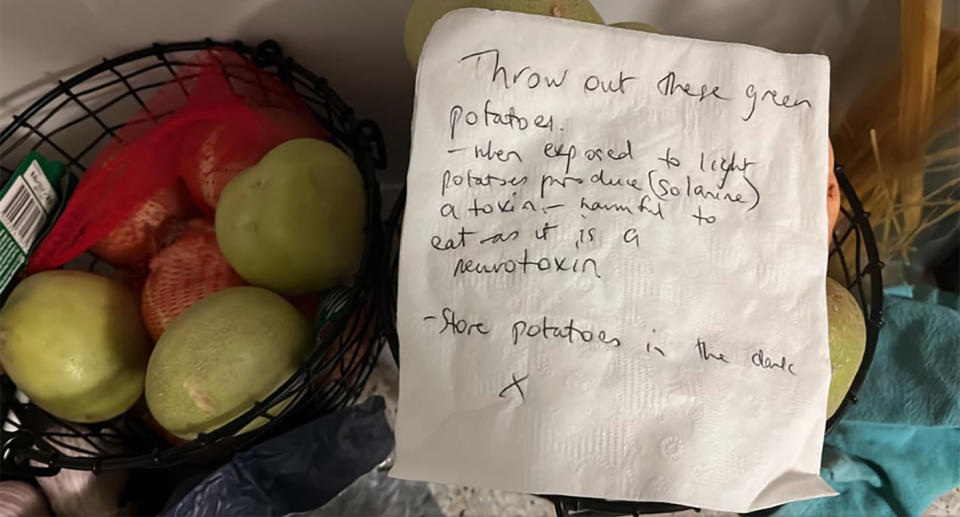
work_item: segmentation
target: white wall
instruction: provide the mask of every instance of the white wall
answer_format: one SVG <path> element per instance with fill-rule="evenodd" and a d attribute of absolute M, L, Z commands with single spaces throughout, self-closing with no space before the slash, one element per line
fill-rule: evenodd
<path fill-rule="evenodd" d="M 414 78 L 404 56 L 401 37 L 408 0 L 0 0 L 0 112 L 5 120 L 48 87 L 51 80 L 69 75 L 96 61 L 155 42 L 204 38 L 242 39 L 251 44 L 270 37 L 279 41 L 288 53 L 314 72 L 327 77 L 336 90 L 362 115 L 375 119 L 384 131 L 391 164 L 383 183 L 396 185 L 405 173 Z M 833 62 L 834 103 L 842 104 L 878 75 L 878 70 L 896 63 L 897 0 L 592 0 L 607 21 L 646 21 L 670 34 L 756 44 L 782 51 L 826 53 Z M 947 0 L 947 19 L 956 24 L 957 0 Z"/>

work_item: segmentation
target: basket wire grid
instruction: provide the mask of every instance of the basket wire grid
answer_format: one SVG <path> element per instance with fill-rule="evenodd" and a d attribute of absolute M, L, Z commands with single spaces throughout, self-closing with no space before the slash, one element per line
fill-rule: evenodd
<path fill-rule="evenodd" d="M 142 403 L 117 418 L 98 424 L 76 424 L 54 417 L 26 401 L 7 377 L 2 377 L 2 461 L 4 475 L 53 475 L 62 468 L 97 471 L 166 467 L 223 458 L 225 454 L 318 415 L 344 407 L 356 399 L 374 365 L 381 345 L 382 313 L 375 308 L 376 288 L 381 283 L 384 266 L 383 233 L 376 168 L 384 168 L 386 159 L 381 133 L 373 122 L 358 119 L 324 80 L 283 55 L 280 45 L 268 40 L 252 48 L 241 42 L 225 43 L 207 40 L 155 45 L 102 62 L 64 81 L 27 108 L 0 133 L 0 180 L 5 183 L 21 160 L 31 149 L 66 164 L 72 174 L 81 175 L 98 153 L 140 108 L 147 109 L 147 101 L 156 90 L 176 79 L 186 99 L 190 79 L 198 75 L 202 66 L 218 66 L 191 62 L 194 52 L 223 46 L 251 59 L 259 68 L 275 75 L 305 102 L 330 135 L 331 141 L 353 158 L 362 174 L 366 195 L 366 245 L 361 265 L 350 287 L 334 288 L 320 295 L 314 323 L 316 334 L 312 349 L 295 374 L 268 396 L 226 425 L 187 442 L 171 445 L 145 420 L 146 410 Z M 110 268 L 95 257 L 87 253 L 68 266 L 97 271 Z M 255 80 L 234 67 L 217 61 L 231 85 Z M 268 420 L 261 428 L 236 436 L 239 431 L 258 418 Z M 153 113 L 139 123 L 160 121 L 172 113 Z"/>
<path fill-rule="evenodd" d="M 832 235 L 828 260 L 840 273 L 841 278 L 837 278 L 855 297 L 864 313 L 866 329 L 866 341 L 863 359 L 842 405 L 826 423 L 825 434 L 829 433 L 842 418 L 849 406 L 857 402 L 857 395 L 871 364 L 880 330 L 883 325 L 882 314 L 882 269 L 884 265 L 880 260 L 869 218 L 841 167 L 837 166 L 835 172 L 843 199 L 837 224 Z M 653 514 L 689 510 L 689 507 L 669 503 L 621 501 L 565 496 L 545 495 L 554 505 L 557 515 L 596 516 Z M 406 190 L 402 189 L 385 225 L 386 247 L 391 256 L 389 268 L 390 288 L 382 290 L 386 295 L 381 303 L 383 313 L 391 316 L 390 326 L 386 330 L 387 343 L 395 360 L 399 366 L 399 340 L 396 329 L 397 279 L 399 268 L 399 240 L 401 234 Z M 855 256 L 845 256 L 843 248 L 848 239 L 855 239 Z"/>

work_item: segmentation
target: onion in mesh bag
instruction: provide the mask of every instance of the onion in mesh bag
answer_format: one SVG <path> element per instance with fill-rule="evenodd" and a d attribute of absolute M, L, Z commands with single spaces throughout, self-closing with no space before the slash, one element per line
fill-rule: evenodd
<path fill-rule="evenodd" d="M 189 307 L 206 296 L 230 287 L 245 285 L 244 281 L 229 265 L 219 250 L 212 223 L 202 219 L 193 219 L 188 222 L 186 227 L 175 242 L 160 251 L 150 263 L 150 272 L 143 289 L 141 299 L 141 310 L 148 331 L 153 339 L 157 340 L 172 320 Z"/>
<path fill-rule="evenodd" d="M 254 165 L 273 147 L 294 138 L 312 138 L 325 139 L 328 133 L 308 114 L 299 114 L 280 108 L 262 107 L 254 110 L 263 123 L 262 127 L 248 127 L 234 123 L 230 120 L 207 120 L 199 121 L 187 127 L 181 132 L 182 144 L 180 160 L 180 167 L 182 178 L 191 196 L 201 210 L 209 214 L 213 214 L 222 191 L 237 174 Z"/>
<path fill-rule="evenodd" d="M 127 218 L 114 227 L 108 235 L 91 247 L 91 252 L 115 267 L 145 272 L 150 259 L 175 235 L 192 209 L 191 201 L 179 182 L 159 190 L 144 202 Z"/>

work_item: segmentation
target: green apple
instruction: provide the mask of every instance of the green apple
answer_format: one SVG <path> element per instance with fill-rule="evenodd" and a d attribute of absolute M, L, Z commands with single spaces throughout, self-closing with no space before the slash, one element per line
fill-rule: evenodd
<path fill-rule="evenodd" d="M 837 281 L 827 277 L 826 284 L 828 321 L 829 319 L 829 342 L 832 374 L 829 389 L 827 409 L 827 419 L 837 411 L 851 386 L 863 359 L 866 341 L 866 331 L 863 313 L 854 296 Z"/>
<path fill-rule="evenodd" d="M 215 230 L 218 244 L 225 258 L 238 274 L 251 284 L 264 287 L 289 296 L 315 292 L 337 285 L 349 284 L 358 268 L 364 251 L 364 232 L 366 208 L 363 180 L 353 160 L 337 147 L 322 140 L 305 138 L 287 141 L 271 150 L 255 165 L 237 175 L 224 189 L 216 207 Z"/>

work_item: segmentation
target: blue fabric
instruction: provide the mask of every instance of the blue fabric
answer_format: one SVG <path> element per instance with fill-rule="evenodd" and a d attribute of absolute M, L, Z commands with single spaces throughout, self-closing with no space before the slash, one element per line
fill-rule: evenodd
<path fill-rule="evenodd" d="M 919 515 L 939 496 L 960 484 L 960 296 L 924 286 L 901 286 L 888 289 L 884 299 L 884 327 L 881 331 L 872 365 L 859 392 L 859 403 L 852 407 L 825 441 L 822 476 L 841 495 L 784 505 L 775 515 L 870 515 Z"/>

